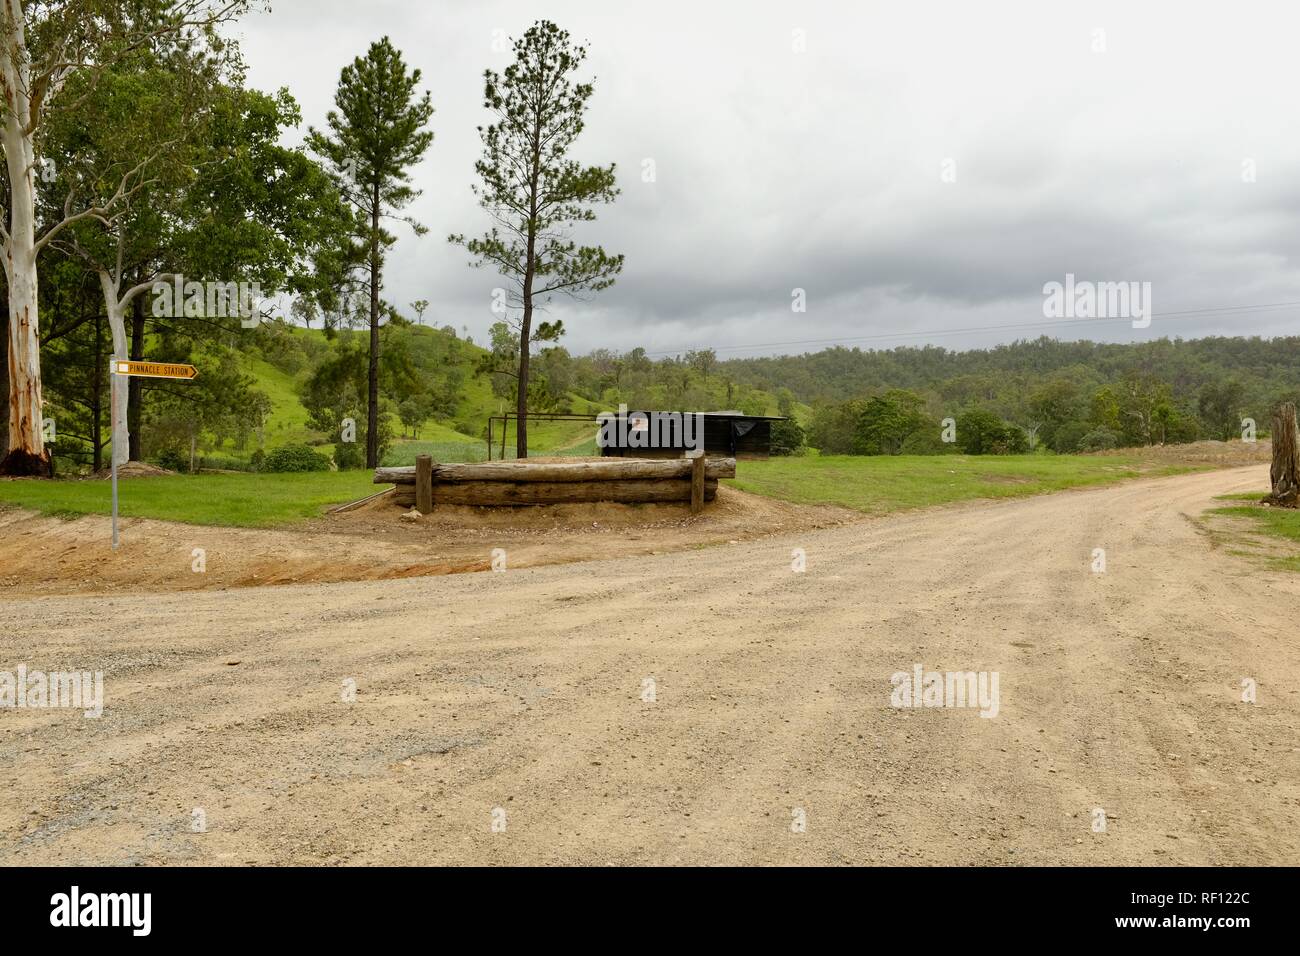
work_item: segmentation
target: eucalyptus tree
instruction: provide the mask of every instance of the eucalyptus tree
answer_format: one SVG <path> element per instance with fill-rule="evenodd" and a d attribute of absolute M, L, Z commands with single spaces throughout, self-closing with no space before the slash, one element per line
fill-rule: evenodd
<path fill-rule="evenodd" d="M 101 191 L 102 206 L 67 203 L 41 230 L 37 221 L 37 180 L 51 172 L 50 158 L 41 155 L 45 127 L 54 117 L 82 109 L 81 96 L 94 89 L 98 78 L 125 58 L 169 35 L 197 44 L 219 45 L 217 27 L 246 9 L 248 0 L 0 0 L 0 137 L 7 180 L 8 208 L 0 212 L 0 240 L 4 261 L 9 316 L 8 393 L 8 452 L 0 463 L 0 473 L 50 475 L 50 459 L 42 437 L 42 392 L 40 372 L 39 281 L 37 260 L 41 250 L 70 225 L 112 212 L 133 187 L 124 173 L 116 188 Z M 81 95 L 69 92 L 79 78 Z"/>
<path fill-rule="evenodd" d="M 103 191 L 124 182 L 124 193 L 111 209 L 73 224 L 52 242 L 81 261 L 98 278 L 116 358 L 144 359 L 147 327 L 169 333 L 172 344 L 218 338 L 233 342 L 239 329 L 253 327 L 260 321 L 263 295 L 310 290 L 315 281 L 307 265 L 313 250 L 338 228 L 343 208 L 323 171 L 305 154 L 278 144 L 283 130 L 299 122 L 298 107 L 285 90 L 273 96 L 242 88 L 242 66 L 228 45 L 223 57 L 198 56 L 185 44 L 139 52 L 98 77 L 94 89 L 84 91 L 82 111 L 51 124 L 48 140 L 59 161 L 59 172 L 47 191 L 67 205 L 79 196 L 104 209 Z M 123 441 L 113 449 L 118 464 L 141 454 L 140 429 L 144 384 L 138 379 L 114 378 L 114 426 Z M 174 389 L 166 383 L 151 385 L 156 392 Z"/>

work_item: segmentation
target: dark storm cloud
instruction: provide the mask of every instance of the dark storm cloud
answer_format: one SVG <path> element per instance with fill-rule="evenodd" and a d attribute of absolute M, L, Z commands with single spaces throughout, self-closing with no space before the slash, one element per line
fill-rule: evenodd
<path fill-rule="evenodd" d="M 549 310 L 570 329 L 570 349 L 719 347 L 843 339 L 865 345 L 925 341 L 961 347 L 1037 334 L 1033 331 L 951 331 L 1044 322 L 1042 286 L 1071 272 L 1084 280 L 1152 282 L 1156 313 L 1300 300 L 1300 133 L 1288 120 L 1298 71 L 1287 40 L 1300 17 L 1287 3 L 1237 4 L 1231 16 L 1209 3 L 999 4 L 997 15 L 957 2 L 863 7 L 858 4 L 367 3 L 280 1 L 270 16 L 248 18 L 242 31 L 253 84 L 291 87 L 313 124 L 328 110 L 340 67 L 386 32 L 423 71 L 435 104 L 435 142 L 415 178 L 425 194 L 411 211 L 431 228 L 427 237 L 402 236 L 392 256 L 384 293 L 399 304 L 427 297 L 432 320 L 485 334 L 495 276 L 472 268 L 444 236 L 486 225 L 470 193 L 484 67 L 506 65 L 492 39 L 522 32 L 534 16 L 549 16 L 589 43 L 597 91 L 577 158 L 618 164 L 623 194 L 576 235 L 627 255 L 627 270 L 614 288 L 587 302 L 556 301 Z M 1044 329 L 1051 334 L 1123 340 L 1160 335 L 1290 333 L 1299 310 L 1159 318 L 1141 334 L 1122 323 Z M 793 289 L 805 290 L 807 312 L 791 312 Z"/>

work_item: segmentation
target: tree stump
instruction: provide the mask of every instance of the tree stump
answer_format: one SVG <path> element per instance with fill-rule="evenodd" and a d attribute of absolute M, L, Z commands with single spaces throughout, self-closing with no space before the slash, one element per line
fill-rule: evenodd
<path fill-rule="evenodd" d="M 430 514 L 433 509 L 433 463 L 430 455 L 418 455 L 416 461 L 416 474 L 415 487 L 416 509 L 423 514 Z"/>
<path fill-rule="evenodd" d="M 1294 403 L 1282 403 L 1272 415 L 1272 461 L 1270 475 L 1272 492 L 1260 502 L 1289 509 L 1300 507 L 1300 435 L 1297 430 L 1296 409 Z"/>
<path fill-rule="evenodd" d="M 705 484 L 706 460 L 702 449 L 698 449 L 691 459 L 691 485 L 690 510 L 693 515 L 702 511 L 705 499 Z"/>

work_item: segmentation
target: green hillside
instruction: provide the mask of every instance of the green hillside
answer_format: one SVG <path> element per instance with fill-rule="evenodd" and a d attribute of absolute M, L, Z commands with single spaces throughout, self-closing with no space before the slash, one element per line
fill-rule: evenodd
<path fill-rule="evenodd" d="M 287 446 L 310 446 L 324 459 L 355 468 L 358 445 L 335 446 L 342 421 L 357 422 L 357 443 L 364 443 L 369 335 L 366 329 L 315 330 L 275 320 L 219 338 L 190 342 L 150 333 L 146 355 L 193 362 L 201 370 L 196 386 L 145 392 L 142 416 L 142 458 L 177 470 L 188 470 L 192 453 L 197 470 L 249 471 L 259 468 L 264 457 Z M 448 327 L 434 328 L 398 320 L 383 327 L 380 370 L 385 465 L 411 464 L 422 453 L 441 461 L 473 461 L 488 458 L 487 419 L 515 408 L 511 376 L 483 372 L 489 351 Z M 813 410 L 785 389 L 770 391 L 739 382 L 708 352 L 652 361 L 641 351 L 573 356 L 563 347 L 539 347 L 533 357 L 529 404 L 535 414 L 557 413 L 590 416 L 625 404 L 634 409 L 742 410 L 752 414 L 786 414 L 807 423 Z M 593 455 L 596 451 L 594 421 L 550 421 L 534 416 L 529 427 L 529 455 Z M 515 425 L 504 434 L 496 422 L 491 458 L 515 456 Z M 87 451 L 66 445 L 61 472 L 89 471 Z M 497 369 L 511 368 L 513 353 L 496 328 Z"/>
<path fill-rule="evenodd" d="M 412 464 L 418 454 L 429 454 L 439 461 L 473 461 L 487 458 L 486 430 L 488 417 L 513 409 L 513 401 L 495 394 L 488 376 L 475 373 L 476 364 L 486 350 L 456 337 L 448 330 L 414 326 L 402 329 L 408 340 L 412 362 L 419 375 L 455 370 L 462 377 L 453 414 L 427 417 L 414 431 L 419 438 L 409 437 L 411 431 L 391 412 L 388 418 L 394 437 L 383 459 L 387 465 Z M 329 338 L 323 330 L 283 326 L 260 338 L 258 347 L 238 352 L 239 369 L 254 380 L 253 388 L 267 396 L 272 406 L 262 432 L 263 449 L 267 451 L 289 444 L 303 443 L 320 446 L 321 454 L 332 454 L 327 435 L 310 427 L 308 413 L 298 394 L 313 369 L 344 342 L 362 332 L 342 331 Z M 548 422 L 539 420 L 530 424 L 529 454 L 593 454 L 595 449 L 594 425 L 584 422 Z M 561 410 L 579 414 L 594 414 L 604 406 L 569 392 Z M 241 452 L 233 438 L 211 443 L 211 453 L 238 457 Z M 514 457 L 515 434 L 513 424 L 506 435 L 506 457 Z M 500 457 L 501 423 L 496 424 L 494 457 Z"/>

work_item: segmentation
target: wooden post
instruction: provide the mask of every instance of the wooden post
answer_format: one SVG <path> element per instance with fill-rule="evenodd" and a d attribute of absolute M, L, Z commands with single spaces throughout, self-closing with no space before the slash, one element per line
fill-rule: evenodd
<path fill-rule="evenodd" d="M 433 509 L 433 463 L 430 455 L 419 455 L 416 460 L 416 509 L 423 514 L 430 514 Z"/>
<path fill-rule="evenodd" d="M 691 477 L 691 500 L 690 509 L 692 514 L 698 513 L 702 510 L 704 502 L 705 478 L 705 470 L 706 462 L 702 449 L 695 454 L 692 460 Z"/>
<path fill-rule="evenodd" d="M 1293 508 L 1300 506 L 1300 449 L 1298 443 L 1296 409 L 1294 403 L 1282 403 L 1273 414 L 1271 426 L 1272 463 L 1270 471 L 1271 493 L 1263 501 L 1277 506 Z"/>

